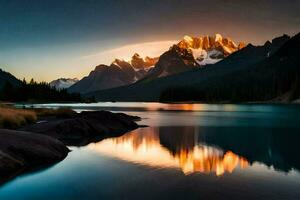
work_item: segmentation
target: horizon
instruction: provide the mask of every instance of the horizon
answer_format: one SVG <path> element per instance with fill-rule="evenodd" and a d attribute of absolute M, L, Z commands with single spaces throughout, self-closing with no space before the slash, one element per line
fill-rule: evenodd
<path fill-rule="evenodd" d="M 225 37 L 229 37 L 236 42 L 244 42 L 259 45 L 275 37 L 285 34 L 292 36 L 299 31 L 300 18 L 296 11 L 300 3 L 292 0 L 287 1 L 283 4 L 278 1 L 265 0 L 255 4 L 244 1 L 235 2 L 218 0 L 208 1 L 166 1 L 136 2 L 87 1 L 83 2 L 79 1 L 45 1 L 41 2 L 31 1 L 22 2 L 1 0 L 0 12 L 2 17 L 0 24 L 4 28 L 0 35 L 0 65 L 3 70 L 8 71 L 20 79 L 29 79 L 33 78 L 38 81 L 51 81 L 60 77 L 69 78 L 81 78 L 85 76 L 98 64 L 110 64 L 114 58 L 126 59 L 136 48 L 141 50 L 140 55 L 147 56 L 160 56 L 153 53 L 160 54 L 166 50 L 173 41 L 177 41 L 185 35 L 197 36 L 204 35 L 213 35 L 218 32 Z M 122 49 L 128 52 L 116 57 L 115 50 Z M 150 45 L 156 43 L 155 51 L 151 48 L 138 46 L 144 44 Z M 159 42 L 163 42 L 159 49 Z"/>
<path fill-rule="evenodd" d="M 121 59 L 119 60 L 129 61 L 132 56 L 137 52 L 143 59 L 147 56 L 152 57 L 158 57 L 169 49 L 173 45 L 179 42 L 181 40 L 173 40 L 169 41 L 157 41 L 141 43 L 131 44 L 125 45 L 117 48 L 105 50 L 88 55 L 83 55 L 75 60 L 82 61 L 89 61 L 89 65 L 80 76 L 67 76 L 69 75 L 63 76 L 63 75 L 46 79 L 40 79 L 37 77 L 32 77 L 28 76 L 28 77 L 23 76 L 16 71 L 9 71 L 10 68 L 5 66 L 0 66 L 2 70 L 10 73 L 20 80 L 24 80 L 29 81 L 33 79 L 38 82 L 46 82 L 50 83 L 52 81 L 60 79 L 76 79 L 80 80 L 88 75 L 91 71 L 95 69 L 95 67 L 102 64 L 106 65 L 110 65 L 115 59 Z M 295 36 L 297 33 L 291 35 L 285 33 L 276 36 L 259 44 L 253 44 L 259 46 L 262 45 L 266 42 L 278 37 L 285 35 L 285 34 L 291 37 Z M 231 37 L 224 37 L 221 33 L 217 33 L 208 36 L 213 36 L 219 34 L 224 38 L 228 38 L 232 39 Z M 236 41 L 233 39 L 233 41 L 237 44 L 245 41 Z M 254 43 L 249 42 L 245 44 L 252 44 Z M 183 39 L 186 35 L 185 35 L 180 38 Z M 200 37 L 203 35 L 195 36 L 196 37 Z"/>

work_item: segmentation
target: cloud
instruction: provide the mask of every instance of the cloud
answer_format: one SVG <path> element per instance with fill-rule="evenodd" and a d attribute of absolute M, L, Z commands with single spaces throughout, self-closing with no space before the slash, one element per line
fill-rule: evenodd
<path fill-rule="evenodd" d="M 174 41 L 159 41 L 142 43 L 126 45 L 119 48 L 112 49 L 93 54 L 81 57 L 81 59 L 86 60 L 98 60 L 100 65 L 101 61 L 103 61 L 103 63 L 109 63 L 113 61 L 116 58 L 127 60 L 129 60 L 134 53 L 138 53 L 139 54 L 143 57 L 147 56 L 154 57 L 160 56 L 163 52 L 167 51 L 172 45 L 178 42 L 179 41 L 172 40 Z"/>

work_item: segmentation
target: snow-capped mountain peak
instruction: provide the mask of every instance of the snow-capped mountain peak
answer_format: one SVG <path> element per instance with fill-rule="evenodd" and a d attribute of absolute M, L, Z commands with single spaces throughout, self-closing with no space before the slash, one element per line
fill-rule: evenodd
<path fill-rule="evenodd" d="M 79 81 L 77 78 L 59 78 L 59 79 L 51 81 L 50 84 L 50 86 L 55 88 L 58 89 L 64 89 L 68 88 L 73 85 Z"/>
<path fill-rule="evenodd" d="M 183 40 L 189 43 L 190 44 L 194 43 L 193 42 L 193 38 L 187 35 L 186 34 L 183 38 Z"/>
<path fill-rule="evenodd" d="M 221 42 L 223 38 L 221 35 L 222 34 L 217 34 L 219 33 L 215 34 L 215 42 Z"/>
<path fill-rule="evenodd" d="M 206 36 L 198 37 L 184 36 L 182 40 L 177 44 L 180 48 L 187 49 L 189 49 L 192 53 L 198 64 L 203 65 L 209 64 L 213 64 L 221 60 L 225 57 L 246 46 L 244 43 L 239 43 L 239 45 L 237 45 L 229 38 L 223 38 L 222 35 L 217 33 L 215 36 Z"/>

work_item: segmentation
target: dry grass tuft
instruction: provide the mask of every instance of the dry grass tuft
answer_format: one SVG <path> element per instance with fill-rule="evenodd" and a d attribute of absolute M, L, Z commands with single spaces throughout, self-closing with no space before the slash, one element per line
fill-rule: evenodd
<path fill-rule="evenodd" d="M 15 129 L 27 124 L 35 122 L 37 120 L 37 116 L 35 112 L 31 110 L 24 109 L 20 109 L 5 107 L 0 107 L 0 128 L 6 128 Z"/>
<path fill-rule="evenodd" d="M 15 129 L 19 128 L 22 126 L 32 123 L 36 122 L 38 117 L 46 117 L 51 116 L 59 118 L 71 117 L 75 115 L 77 113 L 71 109 L 67 108 L 52 109 L 46 108 L 38 108 L 22 109 L 16 108 L 11 105 L 1 104 L 0 102 L 0 128 Z"/>

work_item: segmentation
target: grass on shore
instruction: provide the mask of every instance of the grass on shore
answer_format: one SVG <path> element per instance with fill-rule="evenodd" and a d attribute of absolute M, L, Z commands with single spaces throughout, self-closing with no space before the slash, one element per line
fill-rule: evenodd
<path fill-rule="evenodd" d="M 4 106 L 0 104 L 0 128 L 15 129 L 19 128 L 28 124 L 30 124 L 36 122 L 39 117 L 50 116 L 54 116 L 58 118 L 68 117 L 72 116 L 76 112 L 68 108 L 51 109 L 45 108 L 27 109 L 23 109 L 15 108 L 11 106 Z"/>
<path fill-rule="evenodd" d="M 35 112 L 31 110 L 23 109 L 19 109 L 4 107 L 0 107 L 0 128 L 4 128 L 15 129 L 27 124 L 29 124 L 34 122 L 37 120 L 37 116 Z"/>

